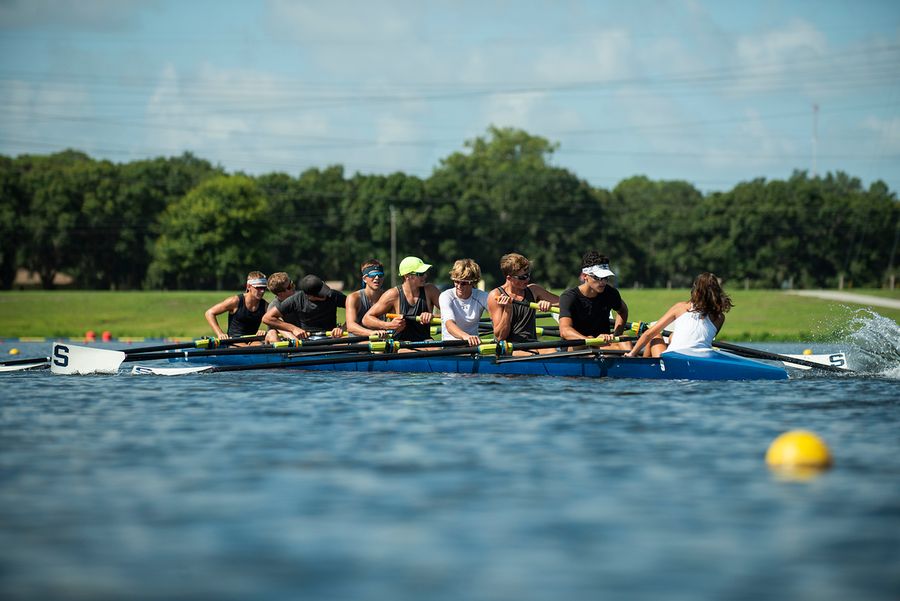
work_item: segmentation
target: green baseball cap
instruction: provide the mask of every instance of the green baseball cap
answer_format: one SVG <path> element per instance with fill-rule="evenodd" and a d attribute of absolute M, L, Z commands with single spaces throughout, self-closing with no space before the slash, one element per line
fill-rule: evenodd
<path fill-rule="evenodd" d="M 409 256 L 402 260 L 399 266 L 399 275 L 402 276 L 413 273 L 421 274 L 426 272 L 432 266 L 423 262 L 419 257 Z"/>

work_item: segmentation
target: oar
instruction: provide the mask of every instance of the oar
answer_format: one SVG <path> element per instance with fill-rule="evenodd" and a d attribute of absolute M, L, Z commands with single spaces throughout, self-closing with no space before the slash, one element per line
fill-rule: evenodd
<path fill-rule="evenodd" d="M 31 358 L 25 358 L 19 359 L 0 362 L 0 367 L 13 366 L 26 365 L 24 364 L 44 363 L 49 362 L 50 358 L 48 357 L 35 357 Z"/>
<path fill-rule="evenodd" d="M 213 348 L 206 350 L 200 350 L 193 352 L 190 356 L 226 355 L 231 354 L 279 353 L 302 352 L 309 350 L 318 350 L 322 347 L 340 346 L 344 348 L 359 342 L 384 340 L 377 335 L 368 336 L 346 336 L 338 338 L 306 339 L 297 339 L 283 340 L 269 345 L 233 348 Z M 142 360 L 166 359 L 178 356 L 167 352 L 165 353 L 145 353 L 129 354 L 129 361 Z"/>
<path fill-rule="evenodd" d="M 173 350 L 191 348 L 216 348 L 220 346 L 253 342 L 264 340 L 265 335 L 255 335 L 243 337 L 219 339 L 208 337 L 186 342 L 134 348 L 117 349 L 128 355 L 169 350 Z"/>
<path fill-rule="evenodd" d="M 392 313 L 389 313 L 385 315 L 389 319 L 394 319 L 398 317 L 402 317 L 408 321 L 417 321 L 417 316 L 404 315 Z M 479 320 L 481 326 L 485 324 L 490 325 L 491 321 L 490 317 L 481 317 Z M 442 321 L 440 317 L 433 317 L 430 323 L 432 325 L 441 325 Z M 538 313 L 535 318 L 543 318 L 550 317 L 552 313 Z M 554 308 L 558 314 L 558 308 L 553 307 L 553 310 Z M 536 308 L 537 304 L 534 304 L 534 308 Z"/>
<path fill-rule="evenodd" d="M 591 348 L 572 351 L 563 351 L 555 353 L 543 354 L 521 357 L 516 357 L 497 359 L 496 363 L 500 364 L 503 363 L 529 361 L 535 361 L 552 359 L 569 358 L 588 356 L 619 355 L 623 355 L 630 351 L 622 350 L 603 350 Z M 628 338 L 628 340 L 633 340 L 633 338 Z"/>
<path fill-rule="evenodd" d="M 467 346 L 469 342 L 460 340 L 436 341 L 432 340 L 414 341 L 396 341 L 391 339 L 381 340 L 358 344 L 332 345 L 316 344 L 314 340 L 303 345 L 287 345 L 279 342 L 276 345 L 257 347 L 201 350 L 183 354 L 187 357 L 194 358 L 212 356 L 284 354 L 316 354 L 321 353 L 323 348 L 328 349 L 326 352 L 333 354 L 352 352 L 385 352 L 390 353 L 400 349 L 430 348 L 437 347 Z M 132 362 L 146 360 L 169 359 L 178 358 L 182 355 L 169 353 L 151 353 L 135 356 L 127 356 L 123 362 Z"/>
<path fill-rule="evenodd" d="M 44 369 L 49 367 L 49 357 L 37 357 L 35 358 L 21 359 L 8 361 L 0 363 L 0 372 L 5 372 L 20 371 L 36 369 Z"/>
<path fill-rule="evenodd" d="M 303 367 L 361 362 L 390 361 L 408 359 L 417 359 L 480 354 L 486 356 L 506 355 L 518 350 L 536 350 L 546 348 L 553 348 L 560 345 L 569 346 L 601 346 L 609 343 L 601 338 L 587 339 L 517 343 L 508 343 L 500 342 L 480 345 L 476 347 L 446 348 L 438 350 L 401 354 L 376 354 L 366 353 L 355 355 L 345 355 L 304 361 L 276 363 L 260 363 L 243 365 L 208 366 L 208 370 L 200 367 L 176 368 L 154 370 L 139 366 L 135 367 L 132 373 L 154 373 L 160 375 L 179 375 L 198 372 L 211 373 L 268 369 L 278 369 L 288 367 Z"/>
<path fill-rule="evenodd" d="M 525 306 L 536 310 L 539 309 L 539 304 L 535 302 L 529 302 L 514 300 L 511 302 L 516 305 Z M 559 314 L 560 310 L 559 307 L 551 306 L 548 313 L 555 314 Z M 539 314 L 535 317 L 546 317 L 548 314 Z"/>
<path fill-rule="evenodd" d="M 840 373 L 852 373 L 852 371 L 844 367 L 839 367 L 817 363 L 796 358 L 790 356 L 767 352 L 719 341 L 713 341 L 711 346 L 742 356 L 746 357 L 779 361 L 786 363 L 792 363 L 818 369 Z"/>
<path fill-rule="evenodd" d="M 356 338 L 375 341 L 359 345 L 347 344 L 337 348 L 332 340 L 295 341 L 297 345 L 291 345 L 284 342 L 271 346 L 200 350 L 185 355 L 193 357 L 224 355 L 285 354 L 313 351 L 320 351 L 323 347 L 335 350 L 334 354 L 359 351 L 380 352 L 392 352 L 400 348 L 469 346 L 467 342 L 462 340 L 446 341 L 404 341 L 382 340 L 374 335 L 369 337 L 361 336 Z M 179 358 L 179 353 L 163 352 L 156 352 L 127 355 L 121 351 L 85 347 L 54 342 L 50 366 L 53 373 L 60 374 L 116 373 L 122 363 L 149 360 Z M 333 340 L 344 342 L 354 337 Z"/>
<path fill-rule="evenodd" d="M 159 351 L 192 348 L 216 348 L 221 345 L 236 344 L 263 340 L 265 336 L 249 336 L 244 337 L 224 339 L 204 338 L 182 343 L 174 343 L 144 347 L 121 349 L 115 352 L 120 352 L 127 356 Z M 10 371 L 30 369 L 43 366 L 51 361 L 51 357 L 41 357 L 43 358 L 22 359 L 0 363 L 0 371 Z"/>

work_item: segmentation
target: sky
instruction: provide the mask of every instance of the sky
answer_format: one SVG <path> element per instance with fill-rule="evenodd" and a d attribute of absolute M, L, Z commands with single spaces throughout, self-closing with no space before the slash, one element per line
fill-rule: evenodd
<path fill-rule="evenodd" d="M 641 174 L 655 180 L 686 180 L 707 193 L 757 178 L 786 179 L 797 169 L 816 175 L 842 170 L 867 185 L 879 179 L 900 192 L 900 1 L 762 0 L 503 1 L 245 0 L 0 0 L 0 155 L 46 154 L 70 148 L 117 162 L 191 152 L 232 172 L 301 174 L 305 169 L 344 165 L 346 175 L 401 172 L 427 178 L 449 154 L 466 150 L 465 141 L 486 135 L 490 126 L 519 128 L 559 145 L 551 160 L 596 187 L 611 189 L 625 178 Z"/>

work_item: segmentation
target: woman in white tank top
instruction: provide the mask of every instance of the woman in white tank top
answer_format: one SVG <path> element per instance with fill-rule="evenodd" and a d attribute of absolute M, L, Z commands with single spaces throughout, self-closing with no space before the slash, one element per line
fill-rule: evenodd
<path fill-rule="evenodd" d="M 659 357 L 664 351 L 691 350 L 707 350 L 712 348 L 712 341 L 724 324 L 726 312 L 732 308 L 733 304 L 730 298 L 722 289 L 716 276 L 708 271 L 697 276 L 692 287 L 690 301 L 676 303 L 651 327 L 642 335 L 627 356 L 636 357 L 642 348 L 644 357 Z M 670 335 L 668 345 L 663 337 L 663 331 L 671 325 L 674 332 Z"/>

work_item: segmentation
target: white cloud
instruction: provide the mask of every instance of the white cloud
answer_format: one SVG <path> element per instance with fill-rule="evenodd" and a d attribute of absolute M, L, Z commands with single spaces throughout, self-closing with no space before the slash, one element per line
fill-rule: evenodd
<path fill-rule="evenodd" d="M 900 152 L 900 117 L 882 118 L 870 116 L 863 121 L 862 126 L 871 136 L 871 143 L 866 146 L 872 151 L 890 153 L 895 153 Z"/>
<path fill-rule="evenodd" d="M 285 90 L 285 86 L 275 78 L 256 72 L 218 70 L 205 64 L 194 77 L 182 80 L 172 65 L 167 65 L 146 107 L 148 126 L 147 140 L 138 143 L 146 147 L 177 150 L 186 149 L 212 161 L 220 161 L 249 171 L 292 170 L 292 166 L 307 166 L 321 161 L 310 161 L 310 156 L 322 157 L 321 142 L 334 142 L 330 119 L 320 112 L 297 106 L 297 98 Z"/>
<path fill-rule="evenodd" d="M 563 45 L 544 51 L 534 65 L 534 73 L 539 81 L 557 82 L 597 81 L 622 77 L 629 73 L 635 49 L 628 31 L 621 29 L 603 29 L 589 34 L 586 42 L 581 38 L 576 43 Z"/>
<path fill-rule="evenodd" d="M 735 44 L 735 54 L 739 70 L 739 77 L 734 87 L 737 92 L 759 91 L 777 87 L 795 78 L 802 80 L 809 77 L 802 77 L 810 68 L 816 65 L 809 60 L 823 57 L 827 52 L 827 37 L 808 22 L 795 20 L 786 27 L 761 34 L 739 36 Z"/>

